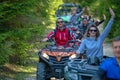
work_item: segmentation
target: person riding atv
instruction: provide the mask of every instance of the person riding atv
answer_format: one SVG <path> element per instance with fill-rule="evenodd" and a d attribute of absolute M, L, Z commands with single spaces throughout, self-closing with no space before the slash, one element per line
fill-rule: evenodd
<path fill-rule="evenodd" d="M 77 57 L 75 53 L 75 48 L 73 47 L 69 48 L 61 47 L 54 48 L 54 45 L 47 45 L 46 47 L 39 51 L 38 56 L 39 54 L 39 63 L 37 65 L 37 80 L 50 80 L 51 77 L 54 77 L 58 79 L 64 78 L 64 68 L 66 65 L 66 63 L 72 59 Z"/>
<path fill-rule="evenodd" d="M 47 36 L 48 37 L 44 39 L 44 41 L 51 40 L 49 39 L 54 39 L 56 42 L 56 46 L 64 46 L 68 41 L 69 40 L 74 40 L 75 41 L 76 40 L 74 34 L 66 27 L 64 22 L 62 18 L 58 18 L 56 21 L 56 29 L 50 32 Z"/>
<path fill-rule="evenodd" d="M 66 3 L 68 4 L 63 4 L 59 5 L 58 9 L 56 11 L 56 18 L 58 19 L 59 18 L 63 18 L 65 24 L 68 29 L 70 29 L 73 34 L 74 34 L 75 38 L 81 40 L 81 39 L 83 36 L 81 29 L 80 30 L 78 26 L 80 25 L 78 25 L 81 20 L 81 15 L 85 9 L 86 8 L 81 8 L 79 4 L 74 4 Z"/>
<path fill-rule="evenodd" d="M 92 25 L 87 29 L 86 36 L 82 41 L 80 46 L 76 52 L 77 54 L 81 55 L 85 52 L 86 57 L 85 59 L 81 59 L 73 60 L 67 63 L 69 64 L 65 67 L 65 77 L 66 75 L 65 79 L 70 80 L 91 80 L 92 77 L 95 76 L 96 72 L 99 70 L 99 66 L 101 62 L 105 59 L 103 53 L 103 42 L 108 34 L 112 26 L 114 20 L 115 14 L 111 8 L 109 8 L 109 12 L 110 10 L 111 17 L 107 25 L 100 36 L 99 31 L 97 27 L 97 26 Z M 103 78 L 102 80 L 104 80 Z"/>
<path fill-rule="evenodd" d="M 64 78 L 64 67 L 65 67 L 67 62 L 72 59 L 77 57 L 75 53 L 75 50 L 77 50 L 79 45 L 81 44 L 76 44 L 80 42 L 75 41 L 73 37 L 75 36 L 71 34 L 70 33 L 69 31 L 65 26 L 62 18 L 58 18 L 56 22 L 57 27 L 56 28 L 54 31 L 50 32 L 50 34 L 48 34 L 48 38 L 44 40 L 49 40 L 47 39 L 51 40 L 51 38 L 54 38 L 55 42 L 55 44 L 53 45 L 46 45 L 46 47 L 39 51 L 39 63 L 37 65 L 37 80 L 50 80 L 51 77 L 54 77 L 58 79 Z"/>
<path fill-rule="evenodd" d="M 72 13 L 72 15 L 69 21 L 70 25 L 72 25 L 72 27 L 77 28 L 78 28 L 79 21 L 78 20 L 85 9 L 84 7 L 81 12 L 77 13 L 77 9 L 75 8 L 73 8 Z"/>

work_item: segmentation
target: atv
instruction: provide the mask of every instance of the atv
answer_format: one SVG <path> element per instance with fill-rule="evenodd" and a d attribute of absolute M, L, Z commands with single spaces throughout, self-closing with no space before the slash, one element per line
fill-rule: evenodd
<path fill-rule="evenodd" d="M 75 44 L 69 47 L 64 47 L 66 46 L 62 47 L 55 47 L 55 45 L 46 45 L 46 47 L 40 50 L 38 54 L 39 56 L 39 63 L 37 65 L 37 80 L 50 80 L 51 77 L 54 77 L 58 79 L 64 78 L 64 67 L 65 67 L 67 62 L 68 62 L 74 58 L 75 58 L 77 57 L 75 53 L 75 51 L 78 47 L 80 44 L 78 41 L 75 41 L 73 44 L 73 41 L 69 41 L 69 43 L 67 45 Z"/>
<path fill-rule="evenodd" d="M 91 80 L 94 75 L 95 75 L 99 68 L 99 65 L 92 65 L 88 64 L 88 60 L 86 59 L 73 59 L 75 60 L 70 60 L 72 61 L 68 62 L 67 67 L 66 65 L 64 72 L 65 70 L 65 79 L 68 80 Z"/>
<path fill-rule="evenodd" d="M 99 69 L 100 63 L 105 60 L 106 59 L 111 57 L 109 56 L 104 55 L 102 59 L 101 58 L 101 62 L 100 62 L 96 59 L 98 58 L 96 58 L 94 65 L 89 58 L 86 58 L 85 52 L 84 54 L 78 55 L 76 56 L 82 56 L 74 59 L 73 59 L 67 63 L 67 67 L 66 65 L 64 69 L 64 74 L 66 75 L 64 75 L 66 80 L 91 80 L 95 75 L 98 71 Z M 105 74 L 102 80 L 107 80 L 107 78 Z"/>

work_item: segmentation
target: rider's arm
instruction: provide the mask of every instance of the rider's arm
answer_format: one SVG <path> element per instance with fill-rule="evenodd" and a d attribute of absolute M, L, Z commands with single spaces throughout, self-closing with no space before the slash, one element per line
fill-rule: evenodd
<path fill-rule="evenodd" d="M 110 31 L 111 28 L 114 20 L 114 18 L 111 18 L 108 23 L 104 30 L 100 36 L 101 41 L 105 41 L 104 40 Z"/>
<path fill-rule="evenodd" d="M 87 10 L 90 17 L 91 15 L 91 13 L 90 8 L 91 7 L 87 6 Z"/>
<path fill-rule="evenodd" d="M 103 19 L 101 20 L 100 21 L 98 25 L 102 24 L 105 20 Z"/>
<path fill-rule="evenodd" d="M 81 12 L 77 14 L 77 17 L 80 17 L 83 12 L 84 12 L 85 8 L 83 8 Z"/>
<path fill-rule="evenodd" d="M 104 13 L 103 15 L 103 19 L 99 20 L 101 21 L 97 23 L 99 24 L 95 24 L 98 26 L 103 23 L 106 19 L 106 17 Z"/>
<path fill-rule="evenodd" d="M 80 46 L 76 52 L 77 54 L 81 54 L 84 53 L 85 49 L 85 42 L 86 44 L 85 40 L 82 40 L 81 44 L 80 45 Z"/>
<path fill-rule="evenodd" d="M 74 36 L 73 32 L 70 31 L 70 35 L 69 40 L 71 40 L 76 41 L 75 34 Z"/>
<path fill-rule="evenodd" d="M 88 20 L 90 20 L 92 18 L 91 11 L 89 6 L 87 6 L 88 16 Z"/>
<path fill-rule="evenodd" d="M 47 37 L 42 40 L 43 42 L 50 41 L 51 41 L 54 36 L 53 34 L 55 33 L 52 31 L 47 35 Z"/>
<path fill-rule="evenodd" d="M 55 33 L 56 32 L 52 31 L 47 35 L 48 40 L 49 40 L 55 37 Z"/>
<path fill-rule="evenodd" d="M 110 8 L 109 8 L 111 16 L 111 18 L 108 23 L 101 35 L 100 38 L 101 41 L 103 41 L 106 37 L 110 31 L 112 25 L 114 20 L 115 15 L 112 9 Z"/>

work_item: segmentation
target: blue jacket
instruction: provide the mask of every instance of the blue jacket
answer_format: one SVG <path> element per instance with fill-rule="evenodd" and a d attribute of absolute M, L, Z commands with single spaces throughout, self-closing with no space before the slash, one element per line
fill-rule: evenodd
<path fill-rule="evenodd" d="M 100 69 L 104 70 L 106 74 L 107 78 L 111 79 L 112 80 L 120 80 L 120 67 L 115 57 L 111 58 L 109 58 L 102 62 L 100 66 Z"/>
<path fill-rule="evenodd" d="M 103 45 L 102 47 L 103 42 L 110 31 L 111 27 L 113 23 L 113 20 L 115 19 L 111 18 L 108 23 L 107 25 L 100 36 L 99 36 L 97 40 L 93 38 L 88 37 L 82 40 L 82 42 L 79 48 L 78 47 L 77 53 L 84 53 L 84 50 L 86 50 L 86 54 L 87 58 L 94 57 L 98 57 L 99 58 L 103 56 Z"/>

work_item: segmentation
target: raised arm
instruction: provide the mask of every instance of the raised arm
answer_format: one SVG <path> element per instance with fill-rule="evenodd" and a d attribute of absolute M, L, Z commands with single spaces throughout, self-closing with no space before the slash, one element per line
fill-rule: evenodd
<path fill-rule="evenodd" d="M 99 38 L 100 38 L 101 41 L 105 41 L 104 40 L 110 31 L 111 28 L 114 20 L 115 14 L 111 8 L 109 8 L 110 14 L 111 14 L 111 18 L 108 23 L 104 30 L 103 31 Z"/>
<path fill-rule="evenodd" d="M 84 9 L 83 7 L 81 12 L 77 14 L 78 17 L 81 16 L 82 13 L 84 12 L 85 8 Z"/>
<path fill-rule="evenodd" d="M 100 20 L 96 25 L 98 26 L 103 23 L 106 19 L 106 15 L 104 13 L 103 15 L 103 19 Z"/>
<path fill-rule="evenodd" d="M 87 10 L 90 17 L 91 15 L 90 7 L 88 7 L 87 5 Z"/>

